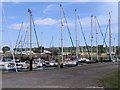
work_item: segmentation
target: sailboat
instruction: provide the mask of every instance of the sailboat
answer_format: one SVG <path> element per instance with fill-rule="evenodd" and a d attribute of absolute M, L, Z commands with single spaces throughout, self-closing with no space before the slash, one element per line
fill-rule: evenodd
<path fill-rule="evenodd" d="M 12 59 L 5 56 L 1 56 L 0 59 L 0 69 L 5 70 L 16 70 L 16 68 L 14 60 L 12 60 Z"/>
<path fill-rule="evenodd" d="M 7 70 L 15 70 L 17 73 L 18 71 L 16 67 L 16 65 L 15 58 L 13 52 L 12 53 L 12 59 L 6 55 L 2 55 L 0 59 L 0 66 L 3 71 L 4 69 Z M 4 9 L 4 7 L 2 11 L 3 11 L 2 13 L 5 20 L 4 20 L 7 27 L 7 22 L 4 11 Z M 12 45 L 9 39 L 10 46 L 12 47 Z M 10 39 L 10 38 L 11 37 L 7 38 Z M 9 33 L 8 32 L 8 34 L 9 34 Z"/>
<path fill-rule="evenodd" d="M 95 24 L 96 36 L 96 62 L 100 61 L 99 60 L 98 55 L 98 33 L 97 26 L 96 15 L 95 17 Z"/>
<path fill-rule="evenodd" d="M 53 39 L 54 39 L 52 35 L 52 40 L 51 45 L 52 43 L 51 47 L 52 45 L 51 49 L 52 47 L 51 57 L 49 61 L 50 66 L 53 67 L 59 66 L 58 65 L 58 63 L 56 59 L 55 58 L 55 54 L 54 56 L 55 52 L 54 54 L 54 48 Z"/>
<path fill-rule="evenodd" d="M 70 30 L 68 25 L 66 17 L 65 17 L 65 13 L 64 10 L 63 10 L 62 5 L 60 4 L 60 9 L 61 11 L 60 11 L 60 15 L 61 15 L 61 47 L 62 49 L 61 52 L 62 54 L 61 54 L 61 57 L 62 57 L 62 64 L 66 66 L 75 66 L 78 65 L 78 41 L 76 40 L 76 48 L 74 47 L 74 44 L 71 36 Z M 66 23 L 67 29 L 70 37 L 71 42 L 74 49 L 74 53 L 76 53 L 76 55 L 74 56 L 72 55 L 72 53 L 68 56 L 68 58 L 65 59 L 64 54 L 63 54 L 63 33 L 62 30 L 63 30 L 62 12 L 65 20 L 65 23 Z M 76 25 L 76 21 L 75 21 L 75 25 Z M 75 12 L 76 12 L 76 9 Z M 75 50 L 75 49 L 77 49 Z M 77 38 L 76 39 L 77 39 Z"/>
<path fill-rule="evenodd" d="M 86 47 L 85 45 L 85 51 L 87 51 L 88 55 L 88 59 L 84 57 L 81 58 L 77 61 L 81 62 L 84 62 L 89 63 L 91 58 L 90 52 L 89 49 L 85 35 L 83 31 L 83 29 L 80 19 L 79 15 L 77 15 L 78 19 L 78 22 L 80 26 L 83 37 Z M 83 53 L 82 52 L 82 54 L 83 54 Z"/>

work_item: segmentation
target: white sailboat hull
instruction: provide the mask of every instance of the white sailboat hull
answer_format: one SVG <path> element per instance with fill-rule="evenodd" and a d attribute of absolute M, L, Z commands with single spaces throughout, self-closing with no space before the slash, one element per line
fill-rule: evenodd
<path fill-rule="evenodd" d="M 15 63 L 11 62 L 0 62 L 0 69 L 3 70 L 14 70 L 15 68 Z"/>

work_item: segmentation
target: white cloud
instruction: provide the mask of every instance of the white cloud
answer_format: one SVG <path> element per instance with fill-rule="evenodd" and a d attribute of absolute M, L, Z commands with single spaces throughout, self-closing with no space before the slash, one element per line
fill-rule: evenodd
<path fill-rule="evenodd" d="M 45 14 L 52 12 L 55 12 L 55 9 L 58 9 L 59 5 L 55 4 L 51 4 L 47 6 L 43 11 L 44 15 Z"/>
<path fill-rule="evenodd" d="M 44 14 L 46 14 L 49 9 L 54 5 L 52 4 L 51 4 L 47 6 L 43 11 Z"/>
<path fill-rule="evenodd" d="M 54 13 L 54 14 L 59 12 L 60 10 L 60 2 L 59 2 L 55 4 L 50 4 L 43 10 L 43 14 L 47 14 Z M 67 3 L 63 3 L 62 5 L 65 7 L 69 6 L 73 4 L 72 2 L 70 3 L 71 2 Z"/>
<path fill-rule="evenodd" d="M 43 26 L 50 26 L 54 25 L 58 26 L 59 24 L 59 22 L 60 20 L 53 19 L 48 17 L 49 18 L 43 18 L 45 19 L 38 18 L 34 20 L 35 25 L 40 26 L 38 25 Z M 13 24 L 12 24 L 7 28 L 15 30 L 19 30 L 21 26 L 21 23 L 15 23 Z M 23 23 L 23 30 L 26 30 L 27 26 L 28 28 L 29 23 Z"/>
<path fill-rule="evenodd" d="M 97 17 L 97 18 L 101 27 L 106 26 L 107 26 L 108 22 L 109 16 L 106 16 L 100 15 L 98 16 Z M 90 24 L 91 20 L 90 17 L 85 17 L 87 18 L 83 18 L 82 17 L 81 22 L 84 28 L 85 27 L 90 27 L 91 23 Z M 111 20 L 111 27 L 117 27 L 117 21 L 115 17 L 114 16 Z M 93 21 L 94 23 L 92 24 L 95 24 L 95 21 Z"/>
<path fill-rule="evenodd" d="M 7 28 L 15 30 L 20 30 L 21 26 L 21 23 L 14 23 L 16 24 L 12 24 Z M 23 23 L 22 30 L 26 30 L 28 26 L 28 23 Z"/>
<path fill-rule="evenodd" d="M 36 25 L 56 25 L 58 22 L 59 21 L 54 19 L 50 18 L 39 19 L 41 18 L 35 20 L 35 22 Z"/>
<path fill-rule="evenodd" d="M 43 26 L 54 26 L 52 25 L 60 26 L 60 22 L 61 20 L 60 19 L 56 20 L 58 19 L 54 19 L 52 18 L 48 17 L 43 19 L 41 18 L 36 18 L 34 21 L 36 26 L 37 25 L 40 26 L 38 25 Z M 91 17 L 90 16 L 88 17 L 80 18 L 81 23 L 83 27 L 83 29 L 86 28 L 90 28 L 91 22 Z M 106 15 L 101 15 L 97 16 L 97 18 L 101 27 L 104 25 L 104 26 L 108 24 L 108 17 L 109 19 L 108 15 L 104 16 Z M 67 18 L 67 21 L 70 28 L 74 28 L 75 24 L 75 20 L 70 18 Z M 15 29 L 19 30 L 21 26 L 21 23 L 14 23 L 16 24 L 12 24 L 8 27 L 11 29 Z M 112 19 L 112 24 L 113 26 L 117 26 L 117 19 L 118 18 L 114 17 Z M 27 23 L 23 23 L 23 29 L 26 29 L 29 24 Z M 64 19 L 63 18 L 63 24 L 65 28 L 66 26 L 66 24 Z M 79 24 L 78 22 L 78 26 L 79 28 Z"/>
<path fill-rule="evenodd" d="M 100 6 L 99 11 L 102 13 L 100 15 L 96 15 L 101 25 L 107 25 L 109 16 L 108 17 L 108 13 L 112 11 L 111 16 L 112 16 L 112 20 L 111 18 L 112 21 L 112 24 L 117 24 L 118 20 L 117 21 L 118 17 L 117 14 L 118 16 L 117 11 L 118 13 L 117 7 L 117 3 L 104 3 L 104 4 Z M 50 11 L 56 9 L 54 8 L 58 8 L 58 5 L 56 4 L 51 4 L 47 6 L 43 11 L 44 14 L 50 13 Z M 85 27 L 89 27 L 90 25 L 90 19 L 91 21 L 90 17 L 89 15 L 89 17 L 81 18 L 81 22 L 84 28 Z M 75 23 L 74 19 L 67 19 L 68 21 L 69 26 L 74 26 L 74 21 Z M 114 2 L 119 0 L 104 0 L 103 2 Z M 98 1 L 99 0 L 83 0 L 86 2 Z M 81 0 L 77 0 L 75 1 L 79 1 Z M 57 21 L 59 20 L 54 20 Z M 101 2 L 103 1 L 100 1 Z M 65 21 L 64 22 L 65 24 Z"/>
<path fill-rule="evenodd" d="M 88 17 L 80 18 L 80 22 L 81 22 L 83 28 L 87 28 L 90 27 L 91 23 L 91 17 L 90 16 Z M 98 18 L 100 22 L 100 25 L 106 25 L 108 21 L 107 20 L 109 19 L 105 17 L 107 16 L 97 16 L 100 18 Z M 68 23 L 68 24 L 70 27 L 74 27 L 75 25 L 75 20 L 73 19 L 67 19 Z M 77 24 L 79 27 L 79 20 L 77 18 Z M 65 21 L 63 20 L 64 25 L 66 25 Z M 94 21 L 93 20 L 93 22 L 94 22 Z"/>

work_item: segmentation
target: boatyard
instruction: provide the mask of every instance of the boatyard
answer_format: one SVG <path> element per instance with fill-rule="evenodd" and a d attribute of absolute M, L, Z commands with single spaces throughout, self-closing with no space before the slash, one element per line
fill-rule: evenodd
<path fill-rule="evenodd" d="M 81 7 L 84 7 L 81 11 L 78 3 L 69 3 L 65 2 L 61 3 L 53 2 L 55 3 L 45 3 L 41 2 L 37 3 L 22 3 L 17 4 L 10 2 L 3 2 L 2 14 L 4 18 L 2 22 L 3 24 L 3 29 L 2 33 L 3 37 L 2 41 L 0 41 L 0 71 L 2 71 L 2 88 L 103 88 L 101 89 L 107 88 L 107 86 L 99 85 L 99 80 L 101 80 L 105 77 L 111 75 L 112 72 L 118 71 L 118 67 L 120 60 L 120 47 L 118 44 L 118 32 L 116 28 L 117 26 L 116 19 L 115 15 L 111 12 L 111 8 L 107 10 L 107 6 L 105 3 L 106 12 L 97 8 L 98 12 L 92 12 L 92 8 L 89 13 L 83 11 L 91 4 L 87 3 L 80 3 Z M 21 10 L 17 10 L 20 8 L 13 8 L 12 5 L 15 6 L 20 5 L 18 4 L 25 5 L 25 9 L 21 6 Z M 7 12 L 9 9 L 23 14 L 20 16 L 17 14 Z M 102 5 L 102 3 L 91 3 L 93 6 L 99 4 L 97 5 Z M 8 18 L 12 14 L 16 17 Z M 105 14 L 101 16 L 98 14 L 103 13 Z M 9 4 L 11 4 L 11 8 L 8 8 Z M 67 9 L 68 5 L 71 9 Z M 69 6 L 71 5 L 75 6 L 73 7 Z M 16 19 L 18 15 L 19 19 Z M 12 31 L 8 31 L 9 28 Z M 10 38 L 8 34 L 11 34 Z M 40 7 L 41 3 L 43 6 Z M 40 13 L 38 12 L 40 8 Z M 22 23 L 15 24 L 19 22 Z M 114 87 L 117 88 L 119 87 Z"/>
<path fill-rule="evenodd" d="M 110 75 L 111 72 L 118 69 L 118 63 L 114 63 L 108 62 L 110 63 L 102 63 L 96 64 L 82 65 L 75 67 L 59 69 L 49 70 L 44 70 L 28 72 L 21 72 L 15 73 L 11 72 L 7 73 L 3 72 L 2 79 L 3 77 L 3 81 L 2 84 L 3 88 L 94 88 L 94 87 L 98 88 L 101 86 L 98 86 L 97 81 L 102 78 L 106 75 Z M 114 87 L 112 88 L 116 88 L 118 87 Z M 100 88 L 105 88 L 103 87 L 102 87 Z"/>

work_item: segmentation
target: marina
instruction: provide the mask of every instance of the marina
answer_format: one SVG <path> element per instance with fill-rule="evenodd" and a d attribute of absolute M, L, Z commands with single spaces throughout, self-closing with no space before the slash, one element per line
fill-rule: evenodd
<path fill-rule="evenodd" d="M 86 7 L 83 7 L 83 3 L 70 3 L 64 2 L 58 3 L 56 2 L 48 4 L 44 2 L 35 3 L 28 3 L 28 6 L 25 6 L 25 9 L 20 10 L 19 13 L 23 13 L 20 17 L 17 13 L 13 15 L 19 16 L 19 19 L 15 19 L 15 21 L 22 22 L 14 26 L 18 29 L 15 31 L 11 31 L 11 33 L 8 29 L 12 30 L 17 29 L 13 28 L 14 24 L 11 28 L 8 27 L 10 22 L 14 23 L 8 19 L 7 14 L 11 14 L 6 9 L 9 2 L 3 2 L 2 14 L 4 18 L 2 22 L 3 24 L 3 34 L 2 32 L 3 41 L 0 41 L 0 71 L 2 71 L 2 87 L 5 88 L 64 88 L 78 88 L 99 87 L 96 81 L 118 69 L 118 67 L 120 60 L 120 47 L 118 44 L 118 39 L 117 35 L 118 31 L 114 32 L 113 30 L 116 30 L 115 25 L 117 25 L 114 20 L 114 14 L 108 9 L 107 12 L 101 11 L 98 13 L 106 13 L 104 18 L 100 18 L 100 15 L 96 12 L 92 13 L 92 11 L 88 13 L 80 10 L 82 10 L 79 6 L 79 4 L 86 10 Z M 46 6 L 46 9 L 40 12 L 37 12 Z M 91 3 L 94 5 L 103 5 L 100 3 L 95 3 L 97 4 Z M 40 9 L 39 4 L 43 5 Z M 89 3 L 85 3 L 85 5 L 90 5 Z M 69 4 L 75 6 L 73 7 L 69 6 Z M 55 7 L 55 11 L 53 10 L 53 6 Z M 10 2 L 11 5 L 15 3 Z M 27 3 L 20 3 L 26 5 L 26 4 Z M 67 8 L 67 4 L 69 7 L 70 9 Z M 36 7 L 36 11 L 34 8 L 32 7 Z M 5 32 L 8 31 L 8 34 Z M 9 38 L 9 34 L 11 35 Z"/>
<path fill-rule="evenodd" d="M 99 88 L 105 88 L 98 85 L 97 80 L 98 80 L 105 76 L 105 75 L 109 75 L 110 73 L 118 68 L 118 63 L 114 63 L 108 62 L 110 63 L 94 64 L 84 65 L 75 67 L 67 68 L 47 70 L 34 71 L 30 72 L 20 72 L 16 73 L 12 72 L 3 72 L 3 76 L 2 77 L 3 79 L 2 84 L 3 88 L 36 88 L 69 88 L 90 88 L 94 87 Z M 115 88 L 117 88 L 116 86 Z"/>

